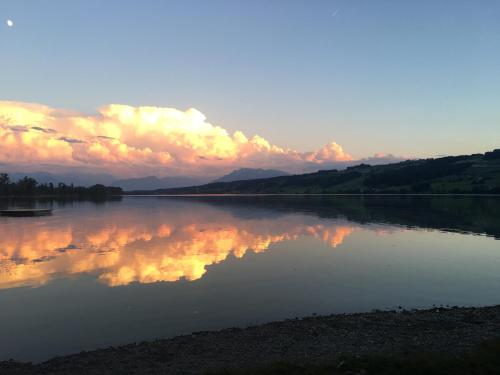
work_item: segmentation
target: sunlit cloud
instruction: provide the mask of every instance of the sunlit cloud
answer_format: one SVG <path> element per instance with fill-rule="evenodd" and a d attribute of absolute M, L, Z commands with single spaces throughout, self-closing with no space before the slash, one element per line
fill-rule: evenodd
<path fill-rule="evenodd" d="M 150 173 L 161 175 L 197 174 L 216 175 L 234 168 L 251 167 L 281 168 L 291 172 L 301 172 L 307 166 L 349 161 L 353 158 L 334 141 L 313 152 L 300 152 L 281 146 L 275 145 L 257 135 L 249 137 L 239 131 L 230 134 L 226 129 L 210 124 L 201 112 L 192 108 L 185 111 L 172 108 L 146 107 L 136 107 L 114 104 L 101 107 L 95 114 L 86 115 L 75 111 L 60 110 L 37 104 L 17 102 L 0 101 L 0 162 L 20 164 L 47 163 L 70 167 L 90 167 L 113 174 L 138 176 Z"/>

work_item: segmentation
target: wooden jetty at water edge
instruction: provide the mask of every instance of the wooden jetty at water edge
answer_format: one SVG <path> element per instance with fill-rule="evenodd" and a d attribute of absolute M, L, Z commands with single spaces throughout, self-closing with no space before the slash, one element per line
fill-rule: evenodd
<path fill-rule="evenodd" d="M 51 215 L 53 211 L 52 209 L 6 209 L 4 210 L 0 210 L 0 216 L 19 217 L 27 217 L 46 216 Z"/>

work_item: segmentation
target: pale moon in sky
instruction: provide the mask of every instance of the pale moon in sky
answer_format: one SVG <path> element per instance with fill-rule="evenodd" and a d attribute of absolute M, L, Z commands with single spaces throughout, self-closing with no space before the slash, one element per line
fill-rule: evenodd
<path fill-rule="evenodd" d="M 13 27 L 14 23 L 11 19 L 8 19 L 6 22 L 6 23 L 8 27 Z"/>

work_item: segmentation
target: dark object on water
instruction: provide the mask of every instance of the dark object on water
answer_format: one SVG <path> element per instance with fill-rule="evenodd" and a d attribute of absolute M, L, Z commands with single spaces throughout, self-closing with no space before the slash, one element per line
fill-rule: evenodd
<path fill-rule="evenodd" d="M 52 214 L 52 209 L 8 209 L 6 210 L 0 210 L 0 216 L 21 217 L 47 216 Z"/>

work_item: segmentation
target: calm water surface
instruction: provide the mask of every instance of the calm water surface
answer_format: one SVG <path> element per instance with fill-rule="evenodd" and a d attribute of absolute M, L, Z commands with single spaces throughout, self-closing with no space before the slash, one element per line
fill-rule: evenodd
<path fill-rule="evenodd" d="M 500 303 L 500 233 L 500 198 L 440 197 L 127 197 L 120 201 L 100 203 L 83 202 L 62 204 L 45 202 L 35 204 L 41 206 L 53 205 L 54 216 L 33 218 L 0 218 L 0 359 L 41 360 L 57 355 L 204 330 L 246 325 L 313 314 L 368 311 L 373 309 L 430 307 L 434 305 L 488 305 Z M 3 202 L 3 206 L 19 205 L 19 202 Z"/>

